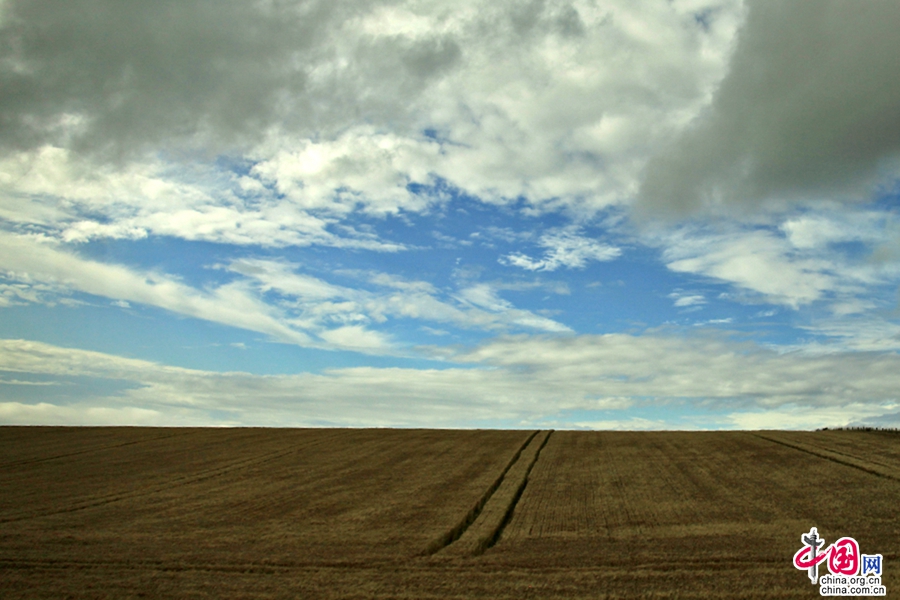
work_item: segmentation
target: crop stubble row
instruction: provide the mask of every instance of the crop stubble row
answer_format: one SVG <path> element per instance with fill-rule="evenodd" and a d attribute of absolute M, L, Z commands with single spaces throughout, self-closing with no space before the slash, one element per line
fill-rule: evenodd
<path fill-rule="evenodd" d="M 864 432 L 569 432 L 541 433 L 527 443 L 532 432 L 376 430 L 182 430 L 170 437 L 171 430 L 103 430 L 93 439 L 85 433 L 81 445 L 55 431 L 59 444 L 49 443 L 40 433 L 0 427 L 0 449 L 25 443 L 31 434 L 42 443 L 0 456 L 0 521 L 5 518 L 0 541 L 0 591 L 34 590 L 36 577 L 58 592 L 100 575 L 124 589 L 157 573 L 159 582 L 202 595 L 224 590 L 249 597 L 303 589 L 309 597 L 482 597 L 648 595 L 777 597 L 807 591 L 805 577 L 789 564 L 801 533 L 814 524 L 829 541 L 846 534 L 856 537 L 865 552 L 882 552 L 888 564 L 897 564 L 900 532 L 894 513 L 900 482 L 888 476 L 900 468 L 900 437 Z M 476 516 L 445 549 L 430 557 L 434 543 L 459 525 L 480 502 Z M 503 535 L 479 557 L 489 536 L 501 531 Z M 114 498 L 104 505 L 80 506 L 92 498 Z M 895 586 L 896 577 L 888 568 L 884 583 Z"/>
<path fill-rule="evenodd" d="M 846 535 L 856 537 L 865 553 L 882 553 L 888 563 L 896 564 L 900 554 L 900 524 L 895 518 L 900 482 L 868 471 L 875 463 L 843 464 L 778 442 L 751 432 L 607 432 L 600 434 L 557 432 L 543 453 L 501 542 L 483 559 L 509 568 L 526 567 L 586 568 L 598 564 L 637 571 L 653 570 L 696 574 L 741 566 L 729 588 L 737 594 L 747 580 L 764 579 L 783 591 L 803 583 L 789 561 L 799 546 L 799 535 L 816 525 L 829 542 Z M 882 451 L 873 446 L 865 453 L 885 470 L 897 468 L 890 449 Z M 793 443 L 821 444 L 815 432 L 791 434 Z M 898 578 L 888 570 L 884 582 L 893 584 Z M 723 585 L 720 574 L 713 577 Z"/>
<path fill-rule="evenodd" d="M 2 555 L 29 558 L 46 556 L 48 547 L 56 557 L 142 560 L 149 555 L 169 561 L 228 562 L 262 559 L 277 562 L 361 562 L 406 557 L 420 551 L 467 510 L 526 436 L 526 432 L 438 432 L 422 430 L 232 430 L 233 437 L 207 437 L 207 431 L 198 430 L 193 442 L 173 444 L 167 454 L 151 441 L 127 447 L 127 459 L 118 448 L 72 462 L 66 459 L 41 464 L 40 468 L 0 468 L 0 485 L 7 502 L 0 519 L 5 521 L 0 539 Z"/>

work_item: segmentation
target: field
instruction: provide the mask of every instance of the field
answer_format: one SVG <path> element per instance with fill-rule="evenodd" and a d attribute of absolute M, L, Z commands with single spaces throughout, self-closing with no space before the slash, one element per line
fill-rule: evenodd
<path fill-rule="evenodd" d="M 93 428 L 1 427 L 0 432 L 0 598 L 112 598 L 165 597 L 208 598 L 597 598 L 818 597 L 818 589 L 790 563 L 802 535 L 815 525 L 828 544 L 842 536 L 854 536 L 864 554 L 882 553 L 887 594 L 897 593 L 900 552 L 900 433 L 871 431 L 768 432 L 636 432 Z"/>

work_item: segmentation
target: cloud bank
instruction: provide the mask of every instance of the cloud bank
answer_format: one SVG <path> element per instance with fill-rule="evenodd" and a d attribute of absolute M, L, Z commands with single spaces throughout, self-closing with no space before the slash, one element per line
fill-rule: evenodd
<path fill-rule="evenodd" d="M 19 376 L 78 376 L 131 381 L 135 386 L 117 395 L 83 401 L 81 406 L 123 415 L 143 414 L 153 423 L 184 424 L 212 418 L 225 424 L 263 425 L 472 426 L 480 424 L 529 427 L 553 422 L 568 411 L 619 415 L 652 399 L 652 404 L 690 405 L 709 414 L 698 414 L 680 424 L 680 428 L 765 427 L 843 425 L 857 419 L 893 414 L 899 405 L 900 359 L 895 355 L 850 354 L 817 356 L 798 354 L 782 355 L 755 345 L 705 337 L 686 339 L 659 334 L 639 336 L 612 334 L 559 339 L 522 336 L 495 340 L 453 359 L 461 364 L 444 369 L 366 368 L 332 369 L 320 374 L 258 376 L 246 373 L 218 373 L 163 366 L 150 362 L 20 340 L 0 340 L 0 370 Z M 15 402 L 0 404 L 5 422 L 65 420 L 69 406 L 46 403 L 35 407 Z M 792 415 L 792 422 L 777 422 L 779 414 Z"/>

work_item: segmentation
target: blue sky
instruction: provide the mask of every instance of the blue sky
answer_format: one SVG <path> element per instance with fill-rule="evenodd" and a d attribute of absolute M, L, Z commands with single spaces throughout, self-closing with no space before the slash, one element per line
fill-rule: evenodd
<path fill-rule="evenodd" d="M 137 4 L 0 0 L 0 424 L 59 424 L 740 429 L 900 424 L 900 186 L 900 36 L 894 3 L 780 3 L 700 0 L 580 2 L 160 2 Z"/>

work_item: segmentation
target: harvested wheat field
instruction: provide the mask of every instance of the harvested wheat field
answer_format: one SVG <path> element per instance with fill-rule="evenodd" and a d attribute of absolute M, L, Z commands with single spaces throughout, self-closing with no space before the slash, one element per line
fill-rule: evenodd
<path fill-rule="evenodd" d="M 896 518 L 900 487 L 900 434 L 875 431 L 774 432 L 594 432 L 331 429 L 197 429 L 1 427 L 0 432 L 0 598 L 222 598 L 597 598 L 818 597 L 818 587 L 790 563 L 804 533 L 815 525 L 828 544 L 843 536 L 855 537 L 863 553 L 884 555 L 884 582 L 890 596 L 900 584 L 900 523 Z"/>

